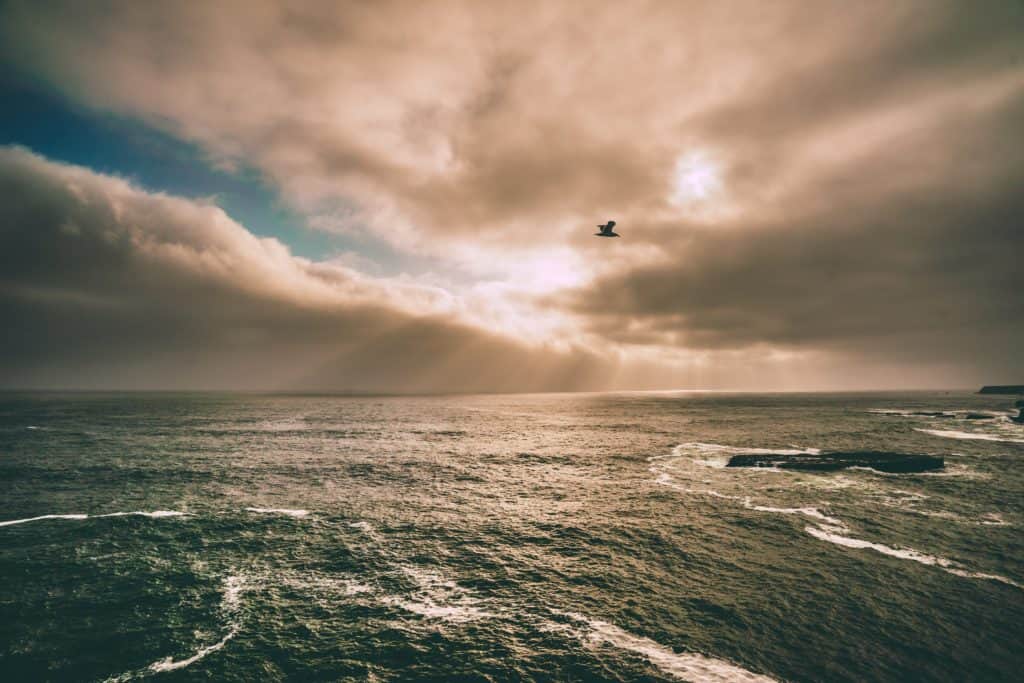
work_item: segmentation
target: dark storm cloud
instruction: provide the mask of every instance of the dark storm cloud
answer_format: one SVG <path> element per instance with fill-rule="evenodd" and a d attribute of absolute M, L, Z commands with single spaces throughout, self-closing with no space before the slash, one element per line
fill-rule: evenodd
<path fill-rule="evenodd" d="M 519 322 L 544 315 L 564 319 L 550 339 L 571 337 L 644 364 L 655 385 L 671 365 L 743 367 L 749 386 L 770 386 L 768 365 L 744 364 L 737 353 L 761 354 L 797 377 L 812 355 L 820 377 L 836 378 L 828 364 L 855 376 L 888 377 L 894 365 L 915 366 L 932 386 L 1020 371 L 1014 346 L 1021 332 L 1020 238 L 1024 103 L 1024 9 L 1019 2 L 500 3 L 225 2 L 221 3 L 37 2 L 0 2 L 0 53 L 8 64 L 86 106 L 132 116 L 201 145 L 216 161 L 254 166 L 317 225 L 371 231 L 399 248 L 497 286 L 481 307 L 526 306 Z M 375 349 L 385 309 L 434 313 L 435 296 L 306 263 L 297 279 L 288 267 L 256 280 L 223 270 L 219 286 L 257 298 L 251 314 L 217 330 L 263 328 L 249 323 L 270 308 L 261 299 L 320 302 L 286 307 L 281 319 L 315 339 L 323 305 L 344 307 L 332 326 L 357 314 L 321 291 L 327 278 L 366 308 L 346 330 Z M 88 273 L 111 291 L 144 283 L 148 268 L 129 274 Z M 427 338 L 477 339 L 478 331 L 445 323 L 425 334 L 419 321 L 410 330 Z M 593 223 L 617 218 L 624 238 L 613 244 L 592 238 Z M 96 294 L 91 280 L 70 282 L 64 294 L 86 301 Z M 572 287 L 545 297 L 534 309 L 521 302 L 547 288 Z M 205 258 L 199 271 L 208 277 L 218 260 Z M 677 170 L 685 160 L 694 176 L 680 180 Z M 204 300 L 221 297 L 202 279 Z M 281 279 L 279 289 L 252 288 Z M 102 258 L 128 258 L 108 249 Z"/>
<path fill-rule="evenodd" d="M 603 381 L 598 360 L 589 354 L 527 347 L 507 338 L 459 323 L 454 316 L 428 312 L 441 307 L 430 291 L 393 282 L 367 280 L 344 269 L 294 258 L 275 240 L 255 238 L 216 207 L 140 190 L 121 180 L 44 160 L 21 149 L 0 147 L 0 315 L 5 331 L 0 338 L 0 386 L 133 388 L 218 388 L 399 391 L 488 391 L 577 389 Z"/>
<path fill-rule="evenodd" d="M 1024 330 L 1024 192 L 1024 146 L 1019 143 L 1020 122 L 1024 120 L 1024 97 L 1016 95 L 981 113 L 943 117 L 930 127 L 906 133 L 804 184 L 794 203 L 801 209 L 715 225 L 650 225 L 637 237 L 665 249 L 661 261 L 608 276 L 570 297 L 572 305 L 592 321 L 594 331 L 629 344 L 663 344 L 695 349 L 735 349 L 767 344 L 776 348 L 831 349 L 853 356 L 877 356 L 912 364 L 946 362 L 1003 374 L 1021 370 L 1019 346 Z"/>

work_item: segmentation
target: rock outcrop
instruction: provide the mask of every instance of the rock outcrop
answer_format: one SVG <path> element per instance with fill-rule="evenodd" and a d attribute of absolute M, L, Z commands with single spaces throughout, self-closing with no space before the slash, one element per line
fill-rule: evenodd
<path fill-rule="evenodd" d="M 945 460 L 940 456 L 873 451 L 837 451 L 817 454 L 785 454 L 741 453 L 730 457 L 727 467 L 748 467 L 788 469 L 814 471 L 833 471 L 853 467 L 862 467 L 888 473 L 915 473 L 943 469 Z"/>

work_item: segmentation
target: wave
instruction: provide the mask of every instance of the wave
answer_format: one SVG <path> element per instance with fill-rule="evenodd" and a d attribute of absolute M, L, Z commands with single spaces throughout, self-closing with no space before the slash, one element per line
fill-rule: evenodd
<path fill-rule="evenodd" d="M 961 477 L 965 479 L 989 479 L 993 476 L 986 472 L 976 472 L 966 465 L 954 464 L 947 464 L 944 469 L 927 472 L 880 472 L 869 467 L 847 467 L 846 470 L 858 470 L 872 474 L 878 477 Z M 960 453 L 953 453 L 959 457 Z"/>
<path fill-rule="evenodd" d="M 748 498 L 744 502 L 744 507 L 751 510 L 765 512 L 790 515 L 802 515 L 813 518 L 831 527 L 839 529 L 845 529 L 846 525 L 840 520 L 822 513 L 818 508 L 808 506 L 795 508 L 782 508 L 752 505 Z"/>
<path fill-rule="evenodd" d="M 177 661 L 170 656 L 156 661 L 143 668 L 108 678 L 103 683 L 124 683 L 153 674 L 179 670 L 194 664 L 212 653 L 221 649 L 239 633 L 240 625 L 237 616 L 241 603 L 241 596 L 250 587 L 245 577 L 238 575 L 229 575 L 224 580 L 221 604 L 221 610 L 227 622 L 228 629 L 226 634 L 217 642 L 202 647 L 189 657 Z"/>
<path fill-rule="evenodd" d="M 804 530 L 813 537 L 842 546 L 857 549 L 869 549 L 890 556 L 911 561 L 930 566 L 936 566 L 949 573 L 960 577 L 981 579 L 997 581 L 1024 590 L 1024 585 L 1006 577 L 1000 575 L 977 572 L 966 569 L 957 563 L 949 559 L 926 554 L 911 548 L 897 548 L 847 536 L 832 530 L 821 527 L 807 526 Z"/>
<path fill-rule="evenodd" d="M 43 520 L 54 519 L 83 520 L 91 518 L 102 518 L 128 516 L 145 516 L 151 518 L 156 518 L 190 516 L 190 513 L 166 510 L 158 510 L 156 511 L 140 511 L 118 512 L 94 515 L 82 514 L 51 514 L 28 518 L 0 522 L 0 526 L 6 526 L 26 523 Z"/>
<path fill-rule="evenodd" d="M 128 516 L 143 516 L 151 518 L 179 517 L 188 516 L 192 516 L 191 513 L 169 510 L 158 510 L 154 511 L 140 511 L 118 512 L 94 515 L 90 517 L 97 518 Z"/>
<path fill-rule="evenodd" d="M 390 596 L 383 598 L 383 602 L 431 620 L 440 620 L 455 624 L 460 624 L 495 617 L 496 615 L 481 608 L 482 601 L 454 582 L 437 573 L 415 567 L 406 566 L 401 568 L 403 572 L 417 587 L 409 597 Z"/>
<path fill-rule="evenodd" d="M 374 587 L 347 576 L 338 576 L 316 572 L 307 572 L 287 574 L 276 572 L 275 576 L 283 584 L 296 589 L 321 593 L 340 594 L 346 597 L 375 592 Z"/>
<path fill-rule="evenodd" d="M 191 657 L 181 660 L 174 660 L 171 656 L 147 666 L 146 670 L 155 673 L 171 671 L 184 668 L 202 659 L 211 653 L 221 649 L 238 633 L 237 629 L 232 629 L 218 642 L 200 649 Z"/>
<path fill-rule="evenodd" d="M 246 507 L 245 510 L 251 512 L 263 514 L 280 514 L 290 516 L 296 518 L 301 518 L 306 516 L 309 514 L 309 510 L 299 509 L 265 508 L 251 507 Z"/>
<path fill-rule="evenodd" d="M 651 457 L 647 459 L 651 461 L 669 458 L 681 457 L 685 455 L 707 455 L 749 453 L 754 454 L 777 455 L 801 455 L 805 454 L 816 455 L 821 453 L 820 449 L 814 448 L 805 448 L 797 447 L 776 449 L 748 447 L 741 447 L 702 442 L 687 442 L 676 445 L 673 449 L 671 454 Z"/>
<path fill-rule="evenodd" d="M 868 413 L 890 416 L 924 418 L 958 419 L 963 420 L 987 420 L 1005 418 L 1012 414 L 1005 411 L 983 410 L 931 410 L 896 408 L 892 409 L 876 409 L 867 409 Z"/>
<path fill-rule="evenodd" d="M 86 519 L 90 516 L 86 514 L 50 514 L 34 517 L 0 522 L 0 526 L 5 526 L 14 525 L 37 521 L 51 519 L 59 519 L 82 520 Z"/>
<path fill-rule="evenodd" d="M 1009 443 L 1024 443 L 1024 439 L 1011 438 L 1000 435 L 996 435 L 976 432 L 966 432 L 955 430 L 945 430 L 917 428 L 914 430 L 940 437 L 964 440 L 979 440 Z"/>
<path fill-rule="evenodd" d="M 705 495 L 721 499 L 736 501 L 740 503 L 744 508 L 755 511 L 791 515 L 800 514 L 817 520 L 825 524 L 840 528 L 845 528 L 845 524 L 836 518 L 827 515 L 817 508 L 812 506 L 794 507 L 772 507 L 753 504 L 751 498 L 747 496 L 738 496 L 726 494 L 710 489 L 694 489 L 675 483 L 674 479 L 668 473 L 661 472 L 656 479 L 655 483 L 673 488 L 682 492 L 700 495 Z"/>
<path fill-rule="evenodd" d="M 679 653 L 651 639 L 633 634 L 608 622 L 571 612 L 555 612 L 585 626 L 584 630 L 572 629 L 575 636 L 586 642 L 598 644 L 602 643 L 645 657 L 651 664 L 664 673 L 676 678 L 694 683 L 773 683 L 777 680 L 765 675 L 752 672 L 727 661 L 695 653 Z M 562 630 L 556 625 L 553 630 Z"/>

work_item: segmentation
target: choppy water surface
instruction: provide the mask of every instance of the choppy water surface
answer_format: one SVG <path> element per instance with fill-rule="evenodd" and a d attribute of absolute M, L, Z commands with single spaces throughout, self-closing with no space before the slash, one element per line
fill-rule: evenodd
<path fill-rule="evenodd" d="M 0 395 L 0 680 L 690 680 L 695 681 L 1014 680 L 1024 668 L 1024 498 L 1024 428 L 1008 421 L 1010 400 L 969 394 L 725 395 L 684 393 L 394 398 L 185 395 Z M 945 455 L 947 470 L 923 475 L 882 475 L 865 469 L 823 474 L 723 468 L 730 453 L 755 448 L 786 451 L 884 449 Z"/>

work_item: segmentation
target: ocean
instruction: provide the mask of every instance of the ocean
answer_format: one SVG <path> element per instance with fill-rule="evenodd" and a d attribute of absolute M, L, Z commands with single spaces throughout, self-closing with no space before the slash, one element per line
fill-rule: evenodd
<path fill-rule="evenodd" d="M 818 394 L 639 393 L 399 397 L 197 394 L 0 394 L 0 680 L 7 681 L 966 681 L 1020 680 L 1024 666 L 1024 427 L 1010 422 L 1012 399 L 965 392 Z M 882 474 L 866 468 L 823 473 L 723 467 L 731 453 L 751 451 L 880 450 L 943 455 L 945 470 L 923 474 Z"/>

